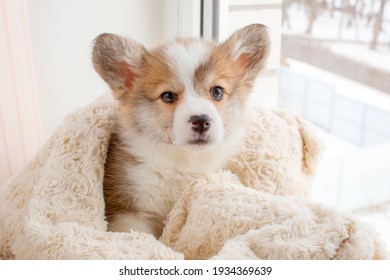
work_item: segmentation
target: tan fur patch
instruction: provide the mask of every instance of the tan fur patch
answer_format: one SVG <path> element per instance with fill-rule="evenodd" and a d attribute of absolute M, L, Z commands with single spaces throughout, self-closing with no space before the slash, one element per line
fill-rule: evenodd
<path fill-rule="evenodd" d="M 124 144 L 117 134 L 113 133 L 111 136 L 109 147 L 107 152 L 107 156 L 105 164 L 104 187 L 104 195 L 106 207 L 105 209 L 108 222 L 112 220 L 116 214 L 129 212 L 133 213 L 137 212 L 137 207 L 133 198 L 130 194 L 133 191 L 137 191 L 133 187 L 132 182 L 123 174 L 126 174 L 129 167 L 137 164 L 137 160 L 131 155 L 124 151 Z"/>

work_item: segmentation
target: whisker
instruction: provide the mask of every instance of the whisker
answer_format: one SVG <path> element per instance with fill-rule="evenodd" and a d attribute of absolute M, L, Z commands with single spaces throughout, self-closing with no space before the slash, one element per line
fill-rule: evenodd
<path fill-rule="evenodd" d="M 152 157 L 153 162 L 154 160 L 154 156 L 157 146 L 162 143 L 163 137 L 159 136 L 156 136 L 156 139 L 158 139 L 158 141 L 156 141 L 154 147 L 153 146 Z"/>
<path fill-rule="evenodd" d="M 153 141 L 159 138 L 161 136 L 157 135 L 151 135 L 146 138 L 148 139 L 141 147 L 140 145 L 139 149 L 143 149 L 144 148 Z"/>

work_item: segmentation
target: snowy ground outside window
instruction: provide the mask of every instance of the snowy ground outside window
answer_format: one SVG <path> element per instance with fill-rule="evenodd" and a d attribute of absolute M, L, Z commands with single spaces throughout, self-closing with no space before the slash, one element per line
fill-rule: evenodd
<path fill-rule="evenodd" d="M 326 148 L 315 179 L 312 196 L 316 200 L 351 213 L 372 224 L 387 242 L 390 250 L 390 0 L 358 0 L 354 1 L 332 0 L 302 1 L 284 0 L 285 13 L 282 38 L 282 64 L 279 72 L 280 84 L 280 94 L 279 105 L 293 110 L 317 126 L 319 135 L 324 141 Z"/>

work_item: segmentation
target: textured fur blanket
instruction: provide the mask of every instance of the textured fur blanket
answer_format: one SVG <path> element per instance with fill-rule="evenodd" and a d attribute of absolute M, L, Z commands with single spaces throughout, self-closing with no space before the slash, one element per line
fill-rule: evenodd
<path fill-rule="evenodd" d="M 308 196 L 311 180 L 322 148 L 320 143 L 307 125 L 294 115 L 280 111 L 256 110 L 252 122 L 248 125 L 246 141 L 239 153 L 231 159 L 226 169 L 200 179 L 188 187 L 169 215 L 160 241 L 150 235 L 137 232 L 121 233 L 107 232 L 104 211 L 103 188 L 104 162 L 117 104 L 110 96 L 103 96 L 88 106 L 69 115 L 26 167 L 0 188 L 0 258 L 7 259 L 213 259 L 386 259 L 385 247 L 370 226 L 359 221 L 353 217 L 311 201 Z"/>

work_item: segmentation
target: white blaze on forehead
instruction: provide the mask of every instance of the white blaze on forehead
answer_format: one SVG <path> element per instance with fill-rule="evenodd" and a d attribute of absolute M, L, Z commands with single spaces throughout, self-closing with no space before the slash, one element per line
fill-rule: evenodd
<path fill-rule="evenodd" d="M 211 53 L 211 46 L 200 40 L 186 43 L 181 43 L 175 42 L 167 45 L 167 47 L 164 52 L 167 57 L 167 62 L 171 65 L 172 69 L 176 74 L 185 87 L 185 94 L 191 95 L 195 94 L 194 81 L 194 77 L 196 69 L 204 62 L 208 59 Z"/>
<path fill-rule="evenodd" d="M 171 136 L 172 140 L 175 145 L 184 146 L 190 144 L 192 140 L 196 140 L 199 135 L 193 131 L 190 120 L 191 116 L 204 114 L 210 118 L 211 125 L 209 130 L 205 133 L 210 144 L 218 144 L 224 139 L 224 129 L 222 120 L 217 109 L 211 101 L 197 93 L 197 90 L 194 85 L 195 72 L 201 64 L 207 61 L 210 57 L 212 50 L 212 46 L 200 40 L 183 43 L 176 42 L 167 45 L 164 51 L 167 61 L 170 65 L 178 78 L 185 88 L 180 104 L 175 108 Z"/>

